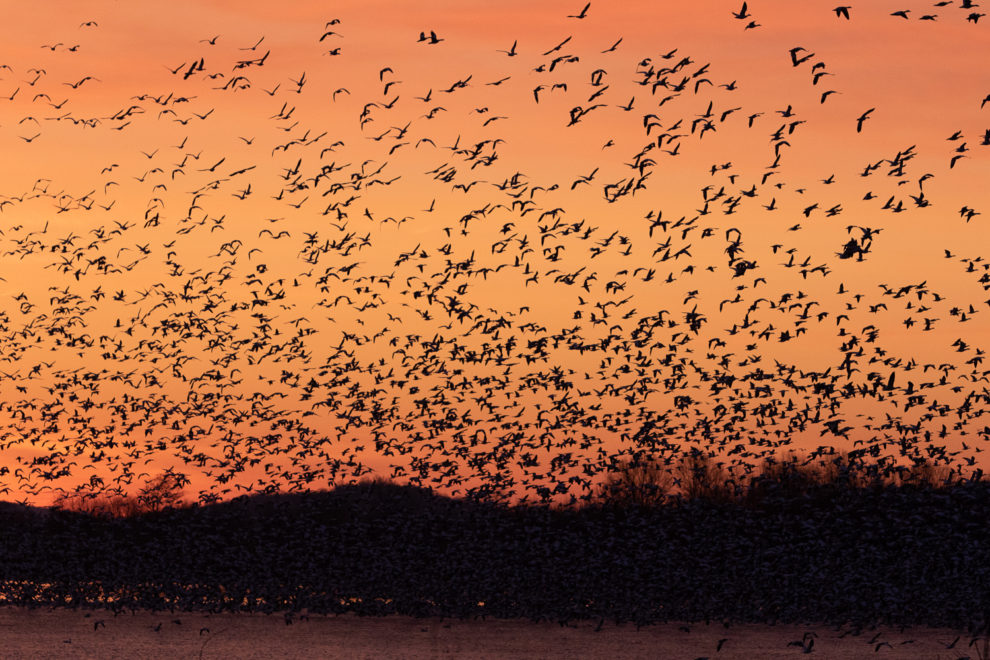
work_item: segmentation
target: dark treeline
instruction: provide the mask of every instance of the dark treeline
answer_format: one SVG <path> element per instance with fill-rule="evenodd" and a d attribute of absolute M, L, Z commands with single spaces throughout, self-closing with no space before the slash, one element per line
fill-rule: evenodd
<path fill-rule="evenodd" d="M 7 604 L 229 611 L 346 612 L 464 617 L 484 616 L 649 623 L 667 621 L 807 622 L 926 625 L 982 629 L 990 609 L 990 482 L 954 477 L 927 464 L 899 472 L 852 465 L 841 455 L 816 464 L 791 458 L 754 469 L 746 483 L 721 472 L 714 461 L 697 455 L 672 466 L 635 462 L 606 479 L 596 500 L 579 507 L 511 506 L 443 497 L 424 489 L 377 481 L 339 487 L 329 492 L 252 496 L 206 506 L 158 506 L 156 510 L 122 517 L 59 509 L 33 511 L 11 505 L 0 509 L 0 575 Z"/>

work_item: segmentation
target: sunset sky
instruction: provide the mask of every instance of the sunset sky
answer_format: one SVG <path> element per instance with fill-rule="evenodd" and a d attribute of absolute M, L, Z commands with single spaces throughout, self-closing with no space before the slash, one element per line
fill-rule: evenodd
<path fill-rule="evenodd" d="M 118 487 L 130 493 L 149 476 L 170 468 L 189 477 L 189 494 L 227 498 L 251 489 L 326 488 L 370 472 L 460 495 L 485 483 L 499 496 L 582 495 L 611 461 L 643 448 L 669 456 L 696 446 L 732 462 L 793 448 L 869 449 L 904 463 L 901 451 L 976 468 L 990 431 L 985 338 L 990 327 L 989 231 L 990 19 L 960 3 L 857 3 L 843 16 L 823 2 L 606 3 L 558 2 L 309 3 L 215 2 L 64 2 L 13 5 L 5 14 L 0 80 L 0 434 L 0 497 L 47 504 L 60 489 Z"/>

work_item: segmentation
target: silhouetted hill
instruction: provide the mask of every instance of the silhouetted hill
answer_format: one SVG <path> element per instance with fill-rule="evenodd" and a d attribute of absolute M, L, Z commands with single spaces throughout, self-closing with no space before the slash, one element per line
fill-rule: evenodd
<path fill-rule="evenodd" d="M 50 509 L 46 507 L 38 507 L 20 503 L 5 501 L 0 501 L 0 520 L 6 521 L 17 520 L 29 521 L 47 518 L 51 513 Z"/>
<path fill-rule="evenodd" d="M 243 497 L 233 501 L 116 519 L 59 511 L 38 517 L 0 506 L 0 570 L 9 604 L 105 605 L 110 594 L 113 607 L 326 612 L 569 619 L 592 618 L 645 623 L 668 620 L 701 620 L 892 623 L 962 627 L 982 625 L 990 591 L 990 486 L 976 481 L 939 488 L 913 485 L 854 489 L 825 485 L 796 494 L 768 492 L 756 503 L 694 499 L 667 506 L 601 504 L 568 511 L 541 506 L 511 507 L 442 497 L 424 489 L 386 484 L 361 484 L 324 492 Z"/>

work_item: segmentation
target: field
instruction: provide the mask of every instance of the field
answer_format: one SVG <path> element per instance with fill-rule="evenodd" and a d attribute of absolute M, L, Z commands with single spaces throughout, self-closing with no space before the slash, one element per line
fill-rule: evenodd
<path fill-rule="evenodd" d="M 0 608 L 0 635 L 7 660 L 47 657 L 112 659 L 117 658 L 347 658 L 351 659 L 464 658 L 795 658 L 806 657 L 804 645 L 791 643 L 814 639 L 810 650 L 814 658 L 940 658 L 979 657 L 976 646 L 968 647 L 971 639 L 964 633 L 928 628 L 899 629 L 882 627 L 859 632 L 823 626 L 690 624 L 686 626 L 672 623 L 641 627 L 606 624 L 596 633 L 593 621 L 563 626 L 556 623 L 519 620 L 469 620 L 403 617 L 360 617 L 356 615 L 293 617 L 289 625 L 283 615 L 144 612 L 121 614 L 100 611 Z"/>

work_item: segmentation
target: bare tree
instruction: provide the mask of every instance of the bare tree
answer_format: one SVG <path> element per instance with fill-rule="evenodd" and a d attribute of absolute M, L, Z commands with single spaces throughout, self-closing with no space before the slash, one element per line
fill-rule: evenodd
<path fill-rule="evenodd" d="M 88 489 L 62 493 L 53 504 L 55 508 L 92 515 L 115 517 L 125 517 L 139 515 L 143 513 L 180 507 L 183 503 L 183 487 L 189 482 L 184 475 L 168 470 L 148 480 L 136 496 L 129 496 L 119 491 Z"/>
<path fill-rule="evenodd" d="M 183 504 L 183 486 L 187 481 L 183 475 L 170 471 L 166 471 L 146 482 L 137 497 L 138 507 L 144 511 L 159 511 L 164 509 L 177 508 Z"/>

